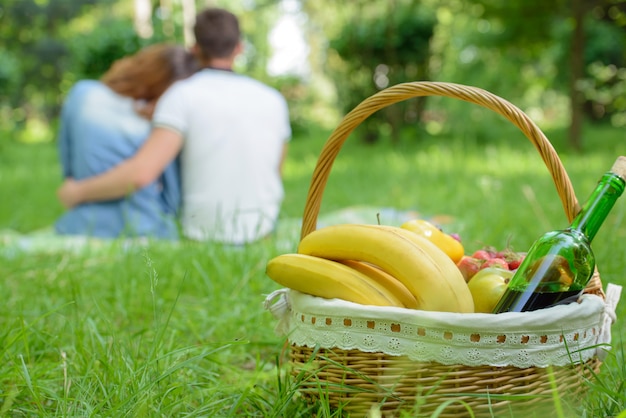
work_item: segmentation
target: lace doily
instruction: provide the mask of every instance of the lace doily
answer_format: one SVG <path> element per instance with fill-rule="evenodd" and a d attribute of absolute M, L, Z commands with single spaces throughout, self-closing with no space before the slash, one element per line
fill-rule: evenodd
<path fill-rule="evenodd" d="M 462 314 L 424 311 L 390 307 L 365 306 L 337 299 L 323 299 L 288 289 L 279 290 L 266 297 L 265 306 L 278 320 L 276 331 L 287 336 L 291 344 L 310 347 L 335 348 L 346 350 L 355 349 L 365 352 L 382 352 L 389 355 L 406 356 L 413 361 L 438 363 L 446 365 L 458 364 L 470 366 L 490 365 L 494 366 L 533 367 L 562 366 L 586 361 L 596 355 L 602 355 L 610 342 L 610 325 L 615 319 L 615 308 L 620 296 L 621 286 L 608 285 L 606 302 L 596 295 L 582 295 L 580 302 L 526 313 L 480 314 Z"/>

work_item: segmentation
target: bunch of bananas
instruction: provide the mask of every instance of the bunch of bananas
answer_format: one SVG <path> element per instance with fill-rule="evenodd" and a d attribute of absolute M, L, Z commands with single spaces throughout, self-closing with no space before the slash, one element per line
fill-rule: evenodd
<path fill-rule="evenodd" d="M 284 286 L 305 293 L 325 298 L 337 298 L 366 305 L 390 306 L 433 311 L 469 313 L 474 311 L 472 296 L 462 275 L 452 259 L 428 239 L 406 229 L 382 225 L 342 224 L 316 229 L 302 239 L 296 253 L 279 255 L 268 262 L 266 272 L 271 279 Z"/>

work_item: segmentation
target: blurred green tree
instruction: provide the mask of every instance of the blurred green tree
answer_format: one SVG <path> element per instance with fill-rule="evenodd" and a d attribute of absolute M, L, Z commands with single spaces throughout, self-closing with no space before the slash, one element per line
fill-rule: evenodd
<path fill-rule="evenodd" d="M 430 45 L 436 23 L 434 11 L 425 7 L 418 0 L 395 0 L 387 2 L 375 3 L 367 2 L 359 3 L 352 16 L 344 24 L 338 35 L 331 39 L 330 46 L 336 53 L 338 59 L 328 61 L 336 85 L 341 87 L 338 94 L 340 107 L 345 112 L 349 111 L 365 98 L 389 86 L 411 80 L 429 80 Z M 425 97 L 401 102 L 385 109 L 380 114 L 368 119 L 363 123 L 366 141 L 371 142 L 378 140 L 381 128 L 389 130 L 393 142 L 398 142 L 403 125 L 419 121 L 424 107 Z"/>
<path fill-rule="evenodd" d="M 0 100 L 0 106 L 5 107 L 4 114 L 7 107 L 19 109 L 11 119 L 22 124 L 30 116 L 40 112 L 44 117 L 52 117 L 57 109 L 58 86 L 62 81 L 64 73 L 67 69 L 68 49 L 62 37 L 62 33 L 67 23 L 96 4 L 110 4 L 113 0 L 47 0 L 43 1 L 25 0 L 5 0 L 0 6 L 0 54 L 4 59 L 0 60 L 0 82 L 5 93 Z"/>
<path fill-rule="evenodd" d="M 626 50 L 626 0 L 557 0 L 550 2 L 539 0 L 527 0 L 523 2 L 503 2 L 495 0 L 469 0 L 482 9 L 479 17 L 498 29 L 472 35 L 473 41 L 482 46 L 491 46 L 503 52 L 508 59 L 512 59 L 522 66 L 540 62 L 542 56 L 551 55 L 556 65 L 552 85 L 568 90 L 570 107 L 569 142 L 574 149 L 581 149 L 582 122 L 585 115 L 592 115 L 591 109 L 601 107 L 605 113 L 608 107 L 595 101 L 594 80 L 599 81 L 592 71 L 598 64 L 623 69 Z M 614 83 L 621 85 L 621 81 L 615 77 Z M 610 99 L 619 100 L 617 93 Z"/>

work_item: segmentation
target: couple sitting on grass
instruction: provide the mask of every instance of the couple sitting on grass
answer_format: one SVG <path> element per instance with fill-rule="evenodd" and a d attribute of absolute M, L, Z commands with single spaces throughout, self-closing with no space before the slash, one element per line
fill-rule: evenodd
<path fill-rule="evenodd" d="M 196 42 L 190 53 L 180 46 L 164 44 L 151 46 L 116 62 L 100 81 L 80 81 L 71 90 L 63 106 L 59 139 L 60 156 L 65 180 L 58 192 L 59 199 L 68 210 L 55 224 L 56 232 L 63 235 L 80 235 L 103 238 L 128 237 L 178 238 L 178 218 L 185 238 L 239 244 L 255 241 L 274 231 L 283 196 L 281 170 L 291 132 L 286 101 L 277 91 L 249 77 L 233 72 L 233 61 L 243 51 L 238 19 L 226 10 L 211 8 L 197 14 L 194 30 Z"/>

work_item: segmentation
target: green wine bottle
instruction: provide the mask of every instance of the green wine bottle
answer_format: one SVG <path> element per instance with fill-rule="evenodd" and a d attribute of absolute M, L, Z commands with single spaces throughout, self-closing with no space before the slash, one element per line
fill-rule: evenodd
<path fill-rule="evenodd" d="M 511 279 L 504 294 L 494 309 L 494 313 L 530 311 L 577 300 L 593 275 L 595 267 L 595 258 L 590 244 L 618 198 L 623 193 L 626 182 L 626 157 L 620 156 L 610 171 L 603 175 L 596 188 L 567 229 L 549 232 L 545 234 L 532 245 L 525 258 Z"/>

